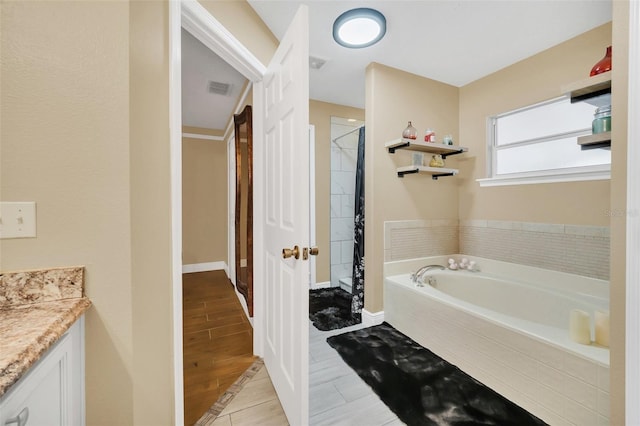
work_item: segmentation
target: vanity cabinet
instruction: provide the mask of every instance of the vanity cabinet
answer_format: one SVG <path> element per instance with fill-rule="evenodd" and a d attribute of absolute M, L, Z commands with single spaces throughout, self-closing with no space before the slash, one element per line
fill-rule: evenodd
<path fill-rule="evenodd" d="M 0 400 L 0 426 L 83 426 L 85 422 L 84 405 L 84 316 L 81 316 L 35 364 L 8 391 Z"/>
<path fill-rule="evenodd" d="M 562 87 L 562 93 L 570 96 L 572 103 L 579 102 L 586 102 L 598 107 L 611 104 L 611 71 L 568 84 Z M 605 132 L 579 137 L 577 142 L 583 150 L 598 148 L 608 148 L 611 144 L 611 132 Z"/>
<path fill-rule="evenodd" d="M 467 152 L 468 148 L 451 145 L 445 145 L 440 143 L 426 142 L 404 138 L 386 142 L 385 147 L 391 155 L 398 150 L 402 149 L 432 154 L 437 155 L 441 155 L 444 160 L 449 156 L 460 154 Z M 407 174 L 421 173 L 431 175 L 432 179 L 436 180 L 440 177 L 447 176 L 454 176 L 458 174 L 458 170 L 456 169 L 441 167 L 432 167 L 420 165 L 410 165 L 397 168 L 396 172 L 398 177 L 403 177 Z"/>

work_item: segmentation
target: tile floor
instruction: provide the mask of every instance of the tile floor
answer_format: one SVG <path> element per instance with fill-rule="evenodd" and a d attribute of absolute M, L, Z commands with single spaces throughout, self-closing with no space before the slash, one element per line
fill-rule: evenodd
<path fill-rule="evenodd" d="M 263 366 L 258 373 L 246 383 L 240 392 L 234 397 L 210 426 L 247 426 L 251 425 L 272 426 L 288 425 L 288 423 L 265 367 Z"/>
<path fill-rule="evenodd" d="M 364 328 L 361 324 L 337 330 L 325 331 L 319 331 L 309 322 L 309 345 L 310 349 L 309 360 L 310 387 L 309 396 L 309 424 L 314 426 L 329 425 L 351 425 L 355 426 L 404 425 L 397 417 L 379 398 L 363 380 L 342 360 L 337 351 L 330 347 L 326 340 L 330 336 Z"/>
<path fill-rule="evenodd" d="M 336 351 L 326 343 L 327 337 L 364 327 L 360 325 L 329 331 L 319 331 L 309 322 L 310 365 L 309 369 L 310 379 L 309 406 L 310 414 L 309 425 L 315 426 L 330 425 L 375 426 L 404 425 L 397 417 L 340 357 Z M 287 421 L 265 367 L 263 367 L 242 389 L 216 419 L 212 426 L 249 425 L 273 426 L 288 425 Z"/>

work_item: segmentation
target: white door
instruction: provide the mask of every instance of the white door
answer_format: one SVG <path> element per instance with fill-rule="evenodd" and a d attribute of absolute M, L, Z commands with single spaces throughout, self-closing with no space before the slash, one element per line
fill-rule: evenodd
<path fill-rule="evenodd" d="M 270 64 L 261 85 L 263 106 L 264 161 L 263 204 L 263 250 L 255 256 L 263 256 L 264 285 L 263 294 L 265 302 L 263 335 L 264 360 L 290 425 L 308 424 L 308 309 L 309 261 L 303 259 L 303 249 L 309 245 L 309 138 L 308 61 L 308 9 L 301 5 Z M 298 259 L 293 256 L 283 259 L 283 249 L 292 249 L 298 246 Z"/>

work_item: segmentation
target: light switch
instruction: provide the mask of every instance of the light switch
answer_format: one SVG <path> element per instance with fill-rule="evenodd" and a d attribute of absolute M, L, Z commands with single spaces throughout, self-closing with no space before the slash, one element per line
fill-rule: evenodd
<path fill-rule="evenodd" d="M 0 202 L 0 239 L 21 238 L 27 238 L 36 237 L 36 202 Z"/>

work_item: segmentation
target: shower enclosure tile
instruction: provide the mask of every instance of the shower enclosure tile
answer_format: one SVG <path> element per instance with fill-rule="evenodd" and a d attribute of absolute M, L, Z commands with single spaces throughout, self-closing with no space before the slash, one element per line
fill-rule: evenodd
<path fill-rule="evenodd" d="M 343 171 L 352 172 L 356 170 L 357 160 L 357 150 L 353 149 L 343 149 L 341 155 L 341 170 Z"/>
<path fill-rule="evenodd" d="M 341 263 L 348 265 L 352 265 L 353 253 L 354 248 L 354 244 L 353 240 L 347 240 L 341 242 L 341 252 L 342 254 L 341 259 Z"/>
<path fill-rule="evenodd" d="M 331 241 L 337 241 L 348 240 L 353 238 L 353 219 L 349 218 L 333 218 L 331 221 Z"/>
<path fill-rule="evenodd" d="M 354 194 L 355 190 L 355 172 L 336 171 L 332 173 L 331 186 L 331 194 Z"/>
<path fill-rule="evenodd" d="M 334 241 L 332 242 L 331 243 L 331 266 L 336 265 L 342 263 L 341 249 L 341 245 L 342 246 L 340 241 Z"/>
<path fill-rule="evenodd" d="M 332 265 L 331 270 L 331 283 L 332 287 L 336 287 L 340 285 L 339 280 L 345 277 L 351 277 L 352 273 L 351 269 L 353 265 L 349 264 L 335 264 L 337 265 Z"/>
<path fill-rule="evenodd" d="M 339 147 L 333 146 L 331 148 L 331 171 L 340 171 L 341 169 L 341 159 L 342 155 L 341 150 Z"/>
<path fill-rule="evenodd" d="M 346 218 L 350 218 L 352 221 L 354 217 L 355 203 L 355 199 L 354 195 L 341 195 L 340 205 L 341 207 L 341 217 Z"/>
<path fill-rule="evenodd" d="M 338 194 L 333 194 L 331 195 L 330 204 L 330 217 L 333 218 L 337 218 L 342 216 L 342 208 L 341 201 L 342 195 Z"/>

